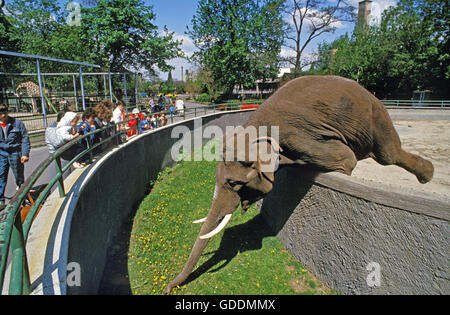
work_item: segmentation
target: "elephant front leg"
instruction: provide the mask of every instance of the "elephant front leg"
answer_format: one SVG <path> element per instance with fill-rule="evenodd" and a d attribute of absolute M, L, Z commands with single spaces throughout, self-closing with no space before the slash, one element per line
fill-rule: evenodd
<path fill-rule="evenodd" d="M 294 163 L 301 164 L 307 164 L 312 165 L 326 172 L 331 172 L 336 171 L 350 176 L 357 163 L 357 159 L 353 151 L 345 144 L 339 140 L 333 140 L 319 141 L 311 141 L 301 146 L 296 146 L 299 148 L 295 154 L 299 159 Z M 301 161 L 301 163 L 297 163 L 297 161 Z"/>

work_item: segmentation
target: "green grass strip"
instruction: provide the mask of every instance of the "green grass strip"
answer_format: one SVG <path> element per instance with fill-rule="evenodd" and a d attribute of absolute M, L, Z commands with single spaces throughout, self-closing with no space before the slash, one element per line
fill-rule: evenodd
<path fill-rule="evenodd" d="M 217 162 L 182 162 L 172 169 L 166 169 L 153 184 L 151 192 L 141 203 L 134 219 L 128 255 L 128 267 L 130 284 L 133 294 L 163 294 L 164 288 L 183 268 L 200 228 L 191 222 L 207 215 L 210 207 L 215 185 L 215 174 Z M 265 223 L 256 207 L 252 206 L 245 215 L 240 215 L 240 208 L 236 211 L 227 227 L 219 234 L 211 239 L 193 273 L 193 280 L 173 290 L 171 294 L 215 295 L 272 294 L 336 294 L 311 274 L 284 249 L 281 243 Z"/>

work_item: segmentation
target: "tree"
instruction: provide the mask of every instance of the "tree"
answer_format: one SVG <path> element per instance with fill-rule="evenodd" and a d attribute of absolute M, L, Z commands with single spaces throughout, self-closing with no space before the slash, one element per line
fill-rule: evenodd
<path fill-rule="evenodd" d="M 437 2 L 429 0 L 401 0 L 396 7 L 392 7 L 384 12 L 380 26 L 369 27 L 355 30 L 351 37 L 347 36 L 342 37 L 330 44 L 323 44 L 319 50 L 319 63 L 323 71 L 343 76 L 357 80 L 368 89 L 375 92 L 378 97 L 406 96 L 411 97 L 413 91 L 417 89 L 431 89 L 436 97 L 448 98 L 448 88 L 450 81 L 450 59 L 449 52 L 448 27 L 443 27 L 448 21 L 448 9 L 443 2 Z"/>
<path fill-rule="evenodd" d="M 173 39 L 173 33 L 169 33 L 165 28 L 163 35 L 159 32 L 157 26 L 152 22 L 155 17 L 152 6 L 146 6 L 142 0 L 97 0 L 97 5 L 90 8 L 82 8 L 81 26 L 84 34 L 83 38 L 93 55 L 94 61 L 98 64 L 107 66 L 113 71 L 144 69 L 151 74 L 155 73 L 156 67 L 165 73 L 173 68 L 166 61 L 182 55 L 179 47 L 181 43 Z"/>
<path fill-rule="evenodd" d="M 11 30 L 13 27 L 11 20 L 8 16 L 4 14 L 3 8 L 5 4 L 3 0 L 0 0 L 0 50 L 13 51 L 17 51 L 17 41 L 11 38 Z M 2 58 L 5 56 L 0 56 L 0 68 L 2 71 L 9 72 L 17 71 L 15 68 L 15 63 L 10 61 L 13 58 Z M 3 87 L 9 86 L 6 80 L 9 79 L 2 75 L 0 78 L 0 86 Z M 4 102 L 4 97 L 5 97 L 3 89 L 0 93 L 0 104 Z"/>
<path fill-rule="evenodd" d="M 56 0 L 39 1 L 27 0 L 14 0 L 8 2 L 7 13 L 5 16 L 8 20 L 9 26 L 4 34 L 9 37 L 10 42 L 14 42 L 14 46 L 4 49 L 29 54 L 48 56 L 63 59 L 70 59 L 80 61 L 86 61 L 88 55 L 77 35 L 77 31 L 70 28 L 64 24 L 64 10 Z M 36 61 L 31 59 L 19 58 L 15 58 L 8 61 L 10 63 L 6 69 L 10 72 L 36 72 Z M 69 72 L 77 71 L 77 68 L 72 65 L 42 61 L 40 63 L 42 72 Z M 52 77 L 46 79 L 46 87 L 50 89 L 57 86 L 60 87 L 71 80 L 61 77 Z M 31 79 L 23 77 L 21 78 L 16 78 L 15 83 Z"/>
<path fill-rule="evenodd" d="M 11 36 L 11 29 L 13 26 L 11 22 L 11 20 L 8 16 L 4 14 L 3 8 L 5 4 L 4 0 L 0 0 L 0 50 L 13 51 L 15 50 L 17 45 L 17 41 L 12 39 Z"/>
<path fill-rule="evenodd" d="M 354 7 L 348 4 L 348 1 L 340 0 L 335 1 L 330 6 L 329 1 L 321 0 L 285 0 L 283 6 L 283 12 L 289 16 L 288 20 L 285 24 L 285 32 L 286 46 L 295 52 L 295 56 L 284 58 L 284 62 L 291 64 L 294 68 L 294 73 L 299 73 L 302 68 L 310 64 L 309 62 L 302 62 L 303 53 L 312 40 L 326 33 L 333 33 L 336 29 L 338 24 L 344 21 L 354 21 L 355 17 L 354 11 Z"/>
<path fill-rule="evenodd" d="M 191 23 L 192 27 L 188 32 L 199 51 L 194 55 L 201 67 L 210 71 L 215 84 L 229 96 L 235 85 L 253 86 L 257 80 L 263 80 L 276 77 L 278 70 L 278 55 L 280 51 L 282 42 L 282 18 L 279 7 L 282 1 L 268 0 L 261 1 L 251 0 L 199 0 L 197 11 Z"/>
<path fill-rule="evenodd" d="M 142 0 L 86 0 L 82 2 L 89 6 L 81 9 L 81 23 L 68 25 L 66 20 L 69 13 L 66 9 L 66 5 L 61 0 L 10 0 L 8 4 L 8 15 L 4 17 L 10 21 L 11 26 L 6 34 L 11 42 L 16 42 L 16 51 L 25 53 L 98 64 L 103 67 L 103 71 L 132 71 L 146 72 L 147 77 L 154 76 L 157 67 L 162 71 L 168 71 L 173 68 L 167 63 L 170 59 L 180 56 L 179 42 L 173 39 L 173 34 L 165 30 L 161 33 L 152 22 L 155 17 L 152 6 L 145 6 Z M 41 62 L 41 70 L 47 72 L 78 72 L 78 67 L 71 65 L 47 62 Z M 46 80 L 47 87 L 57 86 L 61 87 L 66 78 L 62 77 L 51 77 Z M 29 60 L 23 59 L 16 59 L 16 64 L 22 64 L 19 72 L 28 68 L 35 72 L 35 65 Z M 85 88 L 95 87 L 95 79 L 85 77 Z M 103 80 L 98 76 L 97 87 L 102 90 Z M 0 32 L 1 41 L 3 45 L 3 32 Z M 0 23 L 4 25 L 2 17 Z"/>
<path fill-rule="evenodd" d="M 427 89 L 434 90 L 434 93 L 447 92 L 448 97 L 448 88 L 450 81 L 449 24 L 449 6 L 447 1 L 418 0 L 401 0 L 396 7 L 391 8 L 385 12 L 380 28 L 381 40 L 391 53 L 385 60 L 389 66 L 387 75 L 391 84 L 401 91 L 410 92 L 416 89 Z"/>
<path fill-rule="evenodd" d="M 63 10 L 59 5 L 56 0 L 39 1 L 31 0 L 14 0 L 9 3 L 8 8 L 11 18 L 11 22 L 14 26 L 10 36 L 18 42 L 18 50 L 24 53 L 51 56 L 57 58 L 69 59 L 56 53 L 57 49 L 64 46 L 59 40 L 66 38 L 70 31 L 66 31 L 62 36 L 55 35 L 65 26 L 63 23 Z M 64 51 L 75 51 L 71 48 Z"/>
<path fill-rule="evenodd" d="M 159 92 L 166 94 L 173 93 L 175 90 L 174 82 L 173 80 L 171 71 L 169 71 L 167 80 L 165 82 L 161 82 L 160 86 L 159 87 Z"/>
<path fill-rule="evenodd" d="M 170 70 L 168 74 L 168 78 L 166 82 L 166 83 L 170 85 L 174 85 L 173 84 L 172 72 Z"/>

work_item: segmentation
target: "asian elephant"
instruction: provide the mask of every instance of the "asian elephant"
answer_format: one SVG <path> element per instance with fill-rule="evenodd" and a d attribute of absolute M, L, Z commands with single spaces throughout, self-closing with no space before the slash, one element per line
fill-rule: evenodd
<path fill-rule="evenodd" d="M 262 126 L 272 127 L 278 126 L 278 139 L 269 134 L 252 139 L 244 135 L 246 141 L 238 145 L 239 132 L 225 136 L 223 143 L 223 153 L 216 172 L 216 185 L 211 208 L 206 218 L 194 222 L 203 224 L 184 269 L 166 288 L 166 294 L 170 293 L 171 289 L 185 281 L 197 263 L 210 238 L 224 228 L 240 203 L 243 214 L 252 203 L 262 198 L 271 191 L 277 166 L 286 165 L 308 165 L 322 172 L 335 171 L 350 175 L 358 160 L 370 157 L 383 165 L 397 165 L 414 174 L 420 183 L 425 183 L 431 180 L 434 170 L 432 163 L 417 155 L 403 151 L 399 137 L 388 114 L 383 105 L 377 98 L 355 81 L 336 76 L 305 76 L 290 81 L 279 89 L 256 110 L 243 127 L 255 126 L 257 131 Z M 269 161 L 260 159 L 259 154 L 255 160 L 249 158 L 251 152 L 261 152 L 255 148 L 261 146 L 277 157 L 277 163 L 271 168 L 265 167 Z M 236 159 L 240 149 L 246 152 L 241 159 Z"/>

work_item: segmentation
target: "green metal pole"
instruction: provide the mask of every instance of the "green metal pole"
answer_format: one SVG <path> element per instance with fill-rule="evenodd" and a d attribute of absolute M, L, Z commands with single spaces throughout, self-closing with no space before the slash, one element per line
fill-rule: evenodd
<path fill-rule="evenodd" d="M 16 295 L 29 294 L 30 290 L 30 280 L 27 261 L 26 256 L 25 244 L 23 236 L 21 218 L 19 212 L 16 216 L 15 222 L 12 231 L 11 240 L 12 262 L 10 283 L 9 292 L 10 295 Z"/>
<path fill-rule="evenodd" d="M 55 160 L 55 164 L 57 175 L 58 176 L 60 176 L 58 181 L 58 185 L 59 195 L 61 198 L 65 196 L 65 192 L 63 175 L 62 170 L 61 161 L 60 157 L 57 157 Z"/>

